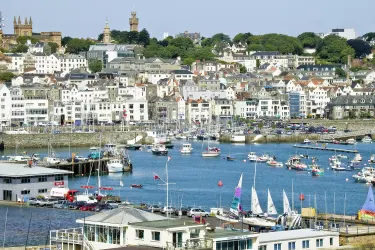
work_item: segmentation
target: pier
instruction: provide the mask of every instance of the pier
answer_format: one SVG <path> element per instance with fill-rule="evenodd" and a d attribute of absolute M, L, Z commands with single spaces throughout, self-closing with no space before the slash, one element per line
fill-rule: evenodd
<path fill-rule="evenodd" d="M 355 149 L 355 150 L 346 149 L 336 148 L 321 147 L 311 146 L 295 145 L 293 145 L 294 148 L 309 149 L 315 150 L 332 151 L 336 152 L 351 153 L 358 153 L 358 150 Z"/>

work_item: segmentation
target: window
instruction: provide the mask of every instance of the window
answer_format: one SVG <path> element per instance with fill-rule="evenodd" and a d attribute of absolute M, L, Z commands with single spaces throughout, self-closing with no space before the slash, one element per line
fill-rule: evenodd
<path fill-rule="evenodd" d="M 258 248 L 258 250 L 267 250 L 267 245 L 260 245 Z"/>
<path fill-rule="evenodd" d="M 154 231 L 153 233 L 152 231 L 152 240 L 155 241 L 160 241 L 160 232 L 158 232 Z"/>
<path fill-rule="evenodd" d="M 5 178 L 4 177 L 3 182 L 8 184 L 11 183 L 12 183 L 12 179 L 10 178 Z"/>
<path fill-rule="evenodd" d="M 278 244 L 274 244 L 274 250 L 281 250 L 281 243 L 276 243 Z"/>
<path fill-rule="evenodd" d="M 30 190 L 22 190 L 21 193 L 23 195 L 25 195 L 30 194 Z"/>
<path fill-rule="evenodd" d="M 60 175 L 56 176 L 55 177 L 55 181 L 63 181 L 64 180 L 64 176 Z"/>
<path fill-rule="evenodd" d="M 288 242 L 288 250 L 295 250 L 296 249 L 295 246 L 295 242 Z"/>
<path fill-rule="evenodd" d="M 310 248 L 309 245 L 309 240 L 306 240 L 302 241 L 302 247 L 303 249 L 307 249 Z"/>
<path fill-rule="evenodd" d="M 330 246 L 333 246 L 333 238 L 331 236 L 330 241 Z"/>
<path fill-rule="evenodd" d="M 323 239 L 316 239 L 316 246 L 317 248 L 322 247 L 323 247 Z"/>
<path fill-rule="evenodd" d="M 38 177 L 38 182 L 47 182 L 47 177 L 45 176 L 41 176 L 43 177 Z"/>
<path fill-rule="evenodd" d="M 30 183 L 30 178 L 24 177 L 25 178 L 21 178 L 21 183 Z"/>
<path fill-rule="evenodd" d="M 142 239 L 143 241 L 144 237 L 144 230 L 136 230 L 136 239 Z"/>
<path fill-rule="evenodd" d="M 47 193 L 47 189 L 38 189 L 38 193 L 45 194 L 43 193 Z"/>

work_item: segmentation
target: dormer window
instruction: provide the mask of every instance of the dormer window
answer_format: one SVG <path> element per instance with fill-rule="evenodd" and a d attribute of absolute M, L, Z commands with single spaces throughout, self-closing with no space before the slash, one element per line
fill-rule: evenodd
<path fill-rule="evenodd" d="M 361 99 L 361 103 L 365 103 L 365 99 Z"/>
<path fill-rule="evenodd" d="M 357 100 L 355 99 L 353 99 L 353 103 L 357 103 Z"/>

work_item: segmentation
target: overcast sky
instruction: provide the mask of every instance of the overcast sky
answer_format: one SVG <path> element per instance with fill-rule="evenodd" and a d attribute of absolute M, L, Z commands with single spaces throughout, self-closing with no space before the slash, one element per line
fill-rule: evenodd
<path fill-rule="evenodd" d="M 373 31 L 375 32 L 375 0 L 316 0 L 312 1 L 296 0 L 241 0 L 231 1 L 209 0 L 190 0 L 186 1 L 172 0 L 56 0 L 1 0 L 0 9 L 3 13 L 5 26 L 4 30 L 6 34 L 13 33 L 13 16 L 21 16 L 22 23 L 27 15 L 33 18 L 33 32 L 50 31 L 61 31 L 63 36 L 80 37 L 96 37 L 103 29 L 107 17 L 111 29 L 129 30 L 129 18 L 131 10 L 135 9 L 140 20 L 139 28 L 147 28 L 151 35 L 160 39 L 165 31 L 172 35 L 186 30 L 190 32 L 199 32 L 206 37 L 221 32 L 233 36 L 241 32 L 250 32 L 254 34 L 275 33 L 281 33 L 295 36 L 305 31 L 320 32 L 328 33 L 332 28 L 354 28 L 358 36 Z"/>

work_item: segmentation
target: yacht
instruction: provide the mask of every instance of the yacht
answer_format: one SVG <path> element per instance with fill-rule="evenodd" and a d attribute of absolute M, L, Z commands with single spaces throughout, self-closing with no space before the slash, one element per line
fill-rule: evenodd
<path fill-rule="evenodd" d="M 249 161 L 253 162 L 257 161 L 258 157 L 255 152 L 250 152 L 248 155 L 248 157 Z"/>
<path fill-rule="evenodd" d="M 308 139 L 303 139 L 305 140 L 301 143 L 304 144 L 311 144 L 311 141 Z"/>
<path fill-rule="evenodd" d="M 184 144 L 183 144 L 180 150 L 180 153 L 183 154 L 191 154 L 193 149 L 191 144 L 190 143 L 186 143 Z"/>
<path fill-rule="evenodd" d="M 256 159 L 258 160 L 256 161 L 261 162 L 266 162 L 270 160 L 273 160 L 273 158 L 266 154 L 264 154 Z"/>
<path fill-rule="evenodd" d="M 358 153 L 356 153 L 354 157 L 353 161 L 357 161 L 356 162 L 362 161 L 362 156 Z"/>
<path fill-rule="evenodd" d="M 245 135 L 235 134 L 231 136 L 231 142 L 234 143 L 245 143 L 246 139 Z"/>
<path fill-rule="evenodd" d="M 205 157 L 215 157 L 220 156 L 220 149 L 219 149 L 215 147 L 213 148 L 208 148 L 206 151 L 202 152 L 202 156 Z"/>
<path fill-rule="evenodd" d="M 370 136 L 366 136 L 361 140 L 363 144 L 364 143 L 372 143 L 373 141 L 371 137 Z"/>
<path fill-rule="evenodd" d="M 369 161 L 371 163 L 375 163 L 375 154 L 372 154 Z"/>
<path fill-rule="evenodd" d="M 155 155 L 168 155 L 168 150 L 165 146 L 164 144 L 154 144 L 152 148 L 151 149 L 152 153 Z"/>
<path fill-rule="evenodd" d="M 356 144 L 356 140 L 352 138 L 348 139 L 346 141 L 349 145 L 353 145 Z"/>
<path fill-rule="evenodd" d="M 111 159 L 107 164 L 108 172 L 111 173 L 116 173 L 123 172 L 124 166 L 121 160 L 119 159 Z"/>

